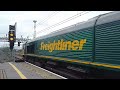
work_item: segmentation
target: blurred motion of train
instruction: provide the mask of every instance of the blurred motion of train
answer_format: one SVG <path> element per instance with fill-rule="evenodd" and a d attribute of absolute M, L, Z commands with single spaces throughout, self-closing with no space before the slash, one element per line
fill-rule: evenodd
<path fill-rule="evenodd" d="M 41 66 L 50 65 L 54 67 L 61 67 L 66 68 L 73 69 L 73 71 L 77 71 L 85 73 L 92 76 L 106 78 L 120 78 L 120 13 L 119 11 L 116 11 L 105 14 L 102 14 L 86 21 L 81 23 L 76 24 L 62 29 L 54 32 L 48 35 L 43 36 L 35 39 L 24 44 L 24 60 L 32 63 L 36 63 Z"/>

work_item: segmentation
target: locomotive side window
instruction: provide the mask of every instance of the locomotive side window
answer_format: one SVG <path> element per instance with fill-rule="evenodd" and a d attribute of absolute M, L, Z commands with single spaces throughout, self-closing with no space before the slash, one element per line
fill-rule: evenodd
<path fill-rule="evenodd" d="M 31 54 L 35 54 L 34 53 L 35 44 L 33 44 L 28 46 L 27 47 L 27 53 Z"/>

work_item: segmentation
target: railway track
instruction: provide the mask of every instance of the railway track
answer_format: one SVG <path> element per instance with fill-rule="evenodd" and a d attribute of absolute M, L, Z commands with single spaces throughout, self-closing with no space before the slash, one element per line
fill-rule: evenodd
<path fill-rule="evenodd" d="M 43 69 L 41 70 L 48 72 L 49 74 L 50 72 L 52 76 L 52 74 L 64 79 L 68 79 L 66 78 L 65 77 L 60 75 L 57 73 L 50 70 L 51 69 L 41 67 L 30 62 L 26 62 L 25 60 L 25 63 L 27 63 L 38 68 Z M 21 56 L 17 56 L 16 54 L 15 58 L 15 62 L 19 63 L 20 62 L 24 62 L 23 58 Z M 47 75 L 42 75 L 45 76 L 49 76 Z"/>
<path fill-rule="evenodd" d="M 58 75 L 66 78 L 67 79 L 93 79 L 93 78 L 85 74 L 85 73 L 73 71 L 74 70 L 69 69 L 65 68 L 67 69 L 63 68 L 58 67 L 60 68 L 56 67 L 52 67 L 48 65 L 44 66 L 42 66 L 42 67 L 37 64 L 34 63 L 34 64 L 28 61 L 25 63 L 29 63 L 32 64 L 36 66 L 44 69 L 54 73 Z"/>
<path fill-rule="evenodd" d="M 69 79 L 81 79 L 76 76 L 69 73 L 67 73 L 69 72 L 63 69 L 56 69 L 48 67 L 45 67 L 45 69 L 46 69 L 53 72 L 63 76 Z"/>
<path fill-rule="evenodd" d="M 58 74 L 53 72 L 52 70 L 52 72 L 48 69 L 40 67 L 29 62 L 24 61 L 27 63 L 35 67 L 40 68 L 40 69 L 49 73 L 52 75 L 54 75 L 63 79 L 67 79 L 67 78 Z M 45 76 L 44 74 L 43 76 Z"/>
<path fill-rule="evenodd" d="M 55 68 L 47 67 L 46 65 L 45 69 L 46 69 L 53 72 L 58 74 L 69 79 L 93 79 L 93 77 L 91 77 L 88 75 L 82 72 L 79 72 L 68 69 L 62 68 Z"/>
<path fill-rule="evenodd" d="M 29 62 L 29 61 L 30 60 L 26 61 L 25 62 L 33 65 L 48 71 L 50 72 L 54 72 L 53 73 L 62 77 L 65 79 L 83 79 L 90 78 L 88 79 L 92 78 L 88 76 L 81 72 L 77 72 L 67 68 L 55 67 L 51 67 L 50 65 L 42 66 L 42 67 L 36 63 Z M 16 55 L 15 59 L 16 57 L 16 62 L 23 62 L 23 58 L 20 56 Z"/>

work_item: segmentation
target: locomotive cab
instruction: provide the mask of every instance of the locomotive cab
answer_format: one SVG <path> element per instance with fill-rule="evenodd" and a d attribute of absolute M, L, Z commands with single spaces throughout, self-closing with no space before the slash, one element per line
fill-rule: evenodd
<path fill-rule="evenodd" d="M 31 43 L 27 44 L 26 48 L 27 46 L 26 50 L 27 54 L 34 54 L 35 44 L 34 43 Z"/>

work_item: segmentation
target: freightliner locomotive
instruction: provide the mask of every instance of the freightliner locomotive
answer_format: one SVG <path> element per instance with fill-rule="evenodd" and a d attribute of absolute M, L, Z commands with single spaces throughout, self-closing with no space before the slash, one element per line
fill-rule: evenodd
<path fill-rule="evenodd" d="M 100 78 L 100 77 L 105 78 L 120 78 L 120 13 L 119 11 L 115 11 L 106 14 L 102 14 L 86 21 L 72 25 L 68 27 L 63 28 L 47 35 L 37 38 L 28 42 L 24 44 L 24 60 L 32 63 L 36 63 L 41 66 L 50 65 L 56 67 L 61 67 L 65 68 L 74 69 L 73 72 L 79 70 L 77 71 L 82 72 L 88 74 L 88 75 Z"/>

